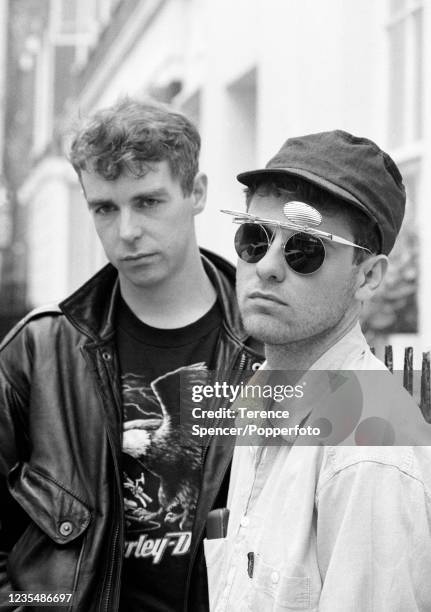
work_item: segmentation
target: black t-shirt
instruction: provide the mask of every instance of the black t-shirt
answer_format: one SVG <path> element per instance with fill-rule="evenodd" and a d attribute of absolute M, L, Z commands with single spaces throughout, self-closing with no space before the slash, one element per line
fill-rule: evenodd
<path fill-rule="evenodd" d="M 182 610 L 188 566 L 191 535 L 202 474 L 202 442 L 181 435 L 180 418 L 180 373 L 186 369 L 212 368 L 222 319 L 218 302 L 201 318 L 188 326 L 177 329 L 156 329 L 141 322 L 121 299 L 117 316 L 117 342 L 121 372 L 124 422 L 123 427 L 123 487 L 126 527 L 120 610 L 124 612 L 170 612 Z"/>

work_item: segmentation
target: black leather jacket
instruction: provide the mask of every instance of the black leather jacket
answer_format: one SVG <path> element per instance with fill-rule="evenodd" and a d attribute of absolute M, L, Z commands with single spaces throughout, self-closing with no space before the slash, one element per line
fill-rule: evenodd
<path fill-rule="evenodd" d="M 68 609 L 88 612 L 105 610 L 111 612 L 118 609 L 123 551 L 124 514 L 120 467 L 122 410 L 113 314 L 118 293 L 117 271 L 109 264 L 57 308 L 35 310 L 11 331 L 0 348 L 0 590 L 51 591 L 73 593 L 73 603 Z M 225 447 L 210 445 L 206 452 L 203 483 L 195 519 L 185 608 L 194 612 L 207 609 L 206 578 L 202 550 L 202 541 L 207 513 L 215 505 L 226 504 L 223 498 L 231 455 Z M 252 348 L 245 346 L 247 339 L 239 320 L 234 293 L 234 268 L 219 257 L 205 252 L 204 264 L 225 312 L 217 356 L 217 365 L 227 372 L 248 369 L 261 360 L 261 355 Z"/>

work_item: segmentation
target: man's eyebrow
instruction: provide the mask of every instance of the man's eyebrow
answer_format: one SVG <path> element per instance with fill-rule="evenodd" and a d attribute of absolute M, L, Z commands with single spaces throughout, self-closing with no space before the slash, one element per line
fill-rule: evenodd
<path fill-rule="evenodd" d="M 164 197 L 169 194 L 165 187 L 161 187 L 159 188 L 149 189 L 138 193 L 134 195 L 131 199 L 132 202 L 140 199 L 147 198 L 151 198 Z"/>

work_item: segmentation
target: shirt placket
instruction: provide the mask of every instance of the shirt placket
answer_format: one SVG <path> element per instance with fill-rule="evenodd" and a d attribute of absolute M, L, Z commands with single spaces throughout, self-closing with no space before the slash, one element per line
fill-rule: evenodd
<path fill-rule="evenodd" d="M 235 611 L 242 609 L 239 605 L 239 596 L 247 605 L 252 595 L 251 583 L 249 582 L 252 578 L 247 571 L 249 564 L 248 553 L 255 553 L 246 549 L 247 540 L 257 541 L 260 526 L 258 518 L 259 514 L 257 504 L 268 477 L 272 460 L 272 456 L 277 449 L 274 447 L 260 446 L 258 447 L 249 447 L 250 459 L 247 482 L 243 483 L 245 490 L 249 490 L 249 495 L 244 499 L 243 508 L 236 533 L 232 535 L 234 542 L 230 565 L 227 574 L 226 582 L 216 612 Z"/>

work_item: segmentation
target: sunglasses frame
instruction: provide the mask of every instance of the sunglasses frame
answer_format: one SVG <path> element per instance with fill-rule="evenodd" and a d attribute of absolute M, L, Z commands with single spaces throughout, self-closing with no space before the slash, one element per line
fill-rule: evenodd
<path fill-rule="evenodd" d="M 281 229 L 291 229 L 303 233 L 308 233 L 330 241 L 364 250 L 372 255 L 373 253 L 367 248 L 356 244 L 346 239 L 331 233 L 311 227 L 305 225 L 301 225 L 293 222 L 282 222 L 271 219 L 268 219 L 247 213 L 226 209 L 220 209 L 220 212 L 234 216 L 233 223 L 240 224 L 247 222 L 263 225 L 271 225 Z"/>
<path fill-rule="evenodd" d="M 366 251 L 372 255 L 373 253 L 367 248 L 356 244 L 341 237 L 325 231 L 291 222 L 281 222 L 238 211 L 226 209 L 220 209 L 220 212 L 234 216 L 232 222 L 239 225 L 248 224 L 253 224 L 261 226 L 268 240 L 268 248 L 266 252 L 259 261 L 264 258 L 272 243 L 274 236 L 270 239 L 265 225 L 281 229 L 288 229 L 297 230 L 282 245 L 282 250 L 286 264 L 296 273 L 302 276 L 308 276 L 318 271 L 322 266 L 326 257 L 326 250 L 323 240 L 328 240 L 337 243 L 361 249 Z M 321 241 L 324 252 L 324 256 L 320 266 L 311 272 L 301 272 L 294 269 L 289 263 L 286 258 L 285 247 L 288 241 L 298 233 L 310 234 Z"/>

